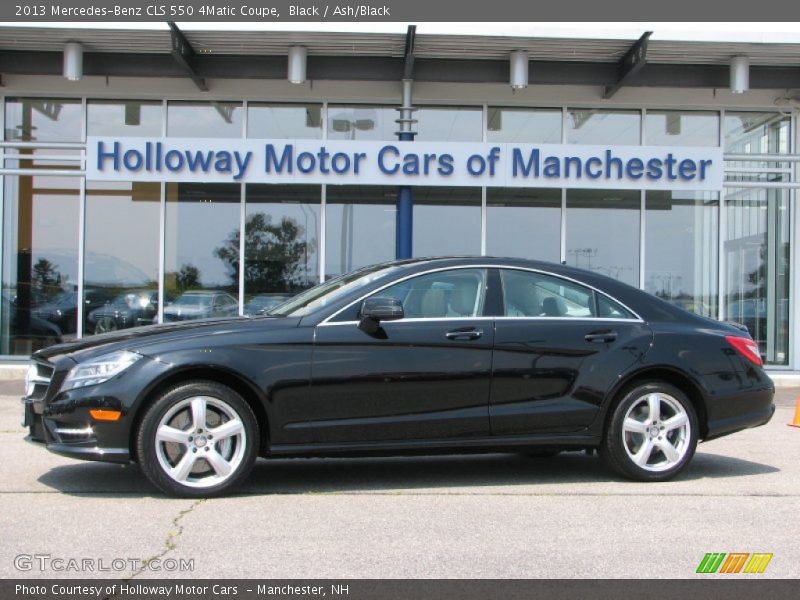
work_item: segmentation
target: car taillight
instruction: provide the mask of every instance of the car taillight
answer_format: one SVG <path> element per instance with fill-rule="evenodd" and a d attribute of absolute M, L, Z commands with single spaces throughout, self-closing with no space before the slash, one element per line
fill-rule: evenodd
<path fill-rule="evenodd" d="M 763 362 L 757 344 L 753 339 L 735 336 L 726 336 L 725 338 L 728 343 L 740 354 L 755 365 L 762 366 Z"/>

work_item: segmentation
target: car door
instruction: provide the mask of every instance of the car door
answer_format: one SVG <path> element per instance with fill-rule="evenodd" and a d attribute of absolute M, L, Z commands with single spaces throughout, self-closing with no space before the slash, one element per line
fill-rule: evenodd
<path fill-rule="evenodd" d="M 606 394 L 618 377 L 647 351 L 652 337 L 650 328 L 620 303 L 580 283 L 550 274 L 525 270 L 500 269 L 503 310 L 504 315 L 496 320 L 495 344 L 490 409 L 492 435 L 573 432 L 584 429 L 592 423 Z"/>
<path fill-rule="evenodd" d="M 482 268 L 463 268 L 438 271 L 409 278 L 373 293 L 371 297 L 393 297 L 403 302 L 405 317 L 399 320 L 382 322 L 376 334 L 367 333 L 358 327 L 358 313 L 363 299 L 316 328 L 311 387 L 315 440 L 326 443 L 394 441 L 428 439 L 447 439 L 489 435 L 488 407 L 493 339 L 493 317 L 483 317 L 486 292 L 487 270 Z"/>

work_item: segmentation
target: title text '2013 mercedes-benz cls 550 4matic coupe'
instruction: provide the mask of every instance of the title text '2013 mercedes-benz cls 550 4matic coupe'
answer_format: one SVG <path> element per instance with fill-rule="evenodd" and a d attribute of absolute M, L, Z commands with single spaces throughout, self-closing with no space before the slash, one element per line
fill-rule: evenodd
<path fill-rule="evenodd" d="M 97 336 L 40 350 L 33 355 L 23 402 L 31 439 L 64 456 L 93 460 L 138 463 L 150 481 L 169 495 L 206 496 L 227 492 L 245 479 L 257 458 L 505 451 L 549 453 L 594 448 L 615 471 L 634 480 L 662 481 L 682 472 L 693 456 L 697 443 L 768 422 L 774 412 L 774 385 L 763 369 L 758 349 L 744 327 L 703 318 L 603 275 L 562 265 L 516 259 L 453 257 L 398 261 L 363 268 L 313 287 L 262 315 L 158 325 Z"/>

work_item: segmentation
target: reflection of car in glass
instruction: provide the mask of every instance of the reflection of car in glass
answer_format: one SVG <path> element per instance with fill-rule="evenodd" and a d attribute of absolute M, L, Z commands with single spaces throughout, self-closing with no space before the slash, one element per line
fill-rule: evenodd
<path fill-rule="evenodd" d="M 92 311 L 88 316 L 90 326 L 89 330 L 95 333 L 103 333 L 116 330 L 150 324 L 156 322 L 158 310 L 158 290 L 132 290 L 119 295 L 109 303 Z M 170 297 L 165 297 L 166 302 L 172 301 Z"/>
<path fill-rule="evenodd" d="M 164 321 L 169 322 L 214 317 L 227 317 L 236 315 L 238 311 L 238 302 L 234 297 L 225 292 L 201 291 L 190 291 L 182 294 L 171 304 L 164 308 Z"/>
<path fill-rule="evenodd" d="M 45 320 L 58 326 L 63 334 L 75 333 L 77 329 L 77 307 L 78 295 L 77 291 L 61 292 L 52 300 L 35 308 L 33 314 L 37 317 Z M 92 310 L 103 305 L 111 299 L 110 291 L 99 289 L 85 289 L 84 294 L 84 315 L 88 315 Z"/>
<path fill-rule="evenodd" d="M 58 326 L 35 316 L 28 311 L 21 310 L 3 293 L 2 300 L 2 312 L 4 316 L 8 316 L 10 324 L 11 352 L 15 354 L 32 352 L 54 344 L 61 343 L 61 332 Z M 24 348 L 17 347 L 24 344 Z"/>
<path fill-rule="evenodd" d="M 598 450 L 604 461 L 618 473 L 640 481 L 663 481 L 681 472 L 689 464 L 698 443 L 769 422 L 773 412 L 774 385 L 763 369 L 757 346 L 743 329 L 694 315 L 636 288 L 592 272 L 557 264 L 521 260 L 466 257 L 401 261 L 372 266 L 329 280 L 296 296 L 267 315 L 168 324 L 84 339 L 37 352 L 33 357 L 29 391 L 25 401 L 25 420 L 33 440 L 46 443 L 49 450 L 76 458 L 138 464 L 152 483 L 169 493 L 200 498 L 228 491 L 246 477 L 257 457 L 376 455 L 387 453 Z M 187 293 L 172 306 L 208 301 L 209 308 L 216 293 Z"/>
<path fill-rule="evenodd" d="M 255 315 L 260 313 L 264 313 L 284 302 L 292 297 L 291 295 L 283 294 L 265 294 L 254 296 L 244 305 L 244 313 L 250 315 Z"/>

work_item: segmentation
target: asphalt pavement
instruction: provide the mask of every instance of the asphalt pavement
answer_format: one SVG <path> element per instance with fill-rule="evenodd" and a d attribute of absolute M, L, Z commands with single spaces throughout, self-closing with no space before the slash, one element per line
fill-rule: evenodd
<path fill-rule="evenodd" d="M 259 460 L 248 483 L 233 497 L 195 501 L 168 498 L 153 490 L 137 467 L 82 462 L 59 457 L 23 440 L 20 417 L 22 382 L 0 382 L 0 531 L 0 577 L 117 577 L 127 579 L 162 577 L 335 578 L 691 578 L 706 552 L 765 552 L 774 554 L 764 576 L 793 579 L 800 575 L 800 428 L 788 427 L 800 389 L 779 389 L 775 418 L 767 425 L 700 445 L 692 463 L 682 476 L 667 483 L 647 484 L 624 481 L 603 468 L 595 454 L 567 453 L 551 458 L 533 458 L 510 454 L 397 458 Z"/>

